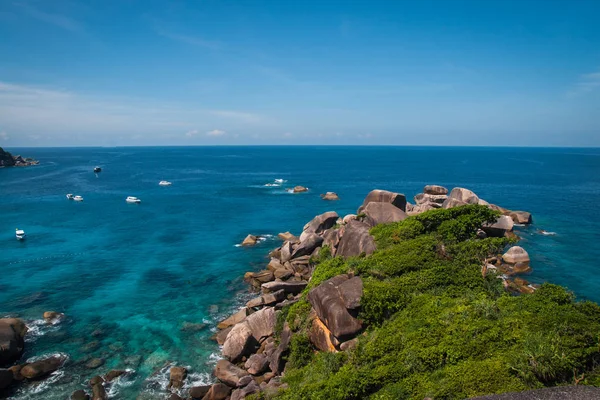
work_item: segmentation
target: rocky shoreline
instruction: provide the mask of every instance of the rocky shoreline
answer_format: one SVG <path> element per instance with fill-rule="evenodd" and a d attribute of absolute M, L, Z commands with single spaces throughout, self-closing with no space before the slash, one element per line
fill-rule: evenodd
<path fill-rule="evenodd" d="M 39 161 L 35 160 L 31 158 L 24 158 L 20 155 L 14 156 L 0 147 L 0 168 L 5 167 L 10 167 L 14 166 L 19 167 L 35 165 L 39 165 Z"/>
<path fill-rule="evenodd" d="M 245 273 L 244 279 L 258 294 L 239 310 L 219 323 L 214 338 L 221 347 L 222 359 L 218 361 L 214 373 L 216 384 L 192 387 L 187 394 L 182 392 L 188 371 L 182 366 L 172 366 L 166 395 L 168 399 L 239 400 L 251 395 L 269 398 L 288 386 L 283 381 L 294 334 L 283 313 L 291 305 L 304 301 L 309 309 L 309 335 L 310 346 L 321 352 L 344 352 L 357 346 L 359 336 L 369 326 L 358 318 L 363 292 L 363 281 L 360 275 L 352 273 L 339 274 L 315 284 L 313 276 L 318 260 L 324 257 L 368 257 L 378 249 L 370 230 L 378 225 L 398 222 L 433 209 L 448 209 L 469 205 L 480 205 L 499 212 L 496 221 L 482 225 L 477 232 L 477 240 L 489 237 L 519 239 L 513 231 L 515 224 L 529 224 L 533 221 L 530 213 L 522 211 L 512 211 L 487 202 L 468 189 L 454 188 L 450 192 L 442 186 L 428 185 L 415 198 L 415 204 L 409 203 L 403 194 L 382 190 L 374 190 L 369 193 L 355 214 L 341 216 L 332 211 L 317 215 L 303 227 L 301 234 L 297 236 L 287 232 L 278 234 L 283 244 L 269 253 L 270 260 L 263 271 Z M 63 365 L 65 357 L 55 356 L 25 364 L 17 364 L 24 348 L 24 339 L 27 329 L 23 321 L 15 318 L 2 318 L 0 322 L 0 391 L 23 382 L 43 379 Z M 523 248 L 513 245 L 505 252 L 485 259 L 480 270 L 484 277 L 491 274 L 503 280 L 506 290 L 521 294 L 533 293 L 538 286 L 532 285 L 518 275 L 530 271 L 529 256 Z M 73 393 L 71 399 L 108 399 L 106 385 L 117 377 L 129 373 L 125 370 L 113 370 L 93 378 L 89 383 L 91 395 L 82 389 Z M 63 314 L 48 312 L 43 315 L 49 323 L 63 318 Z M 242 244 L 252 247 L 260 238 L 249 234 Z"/>

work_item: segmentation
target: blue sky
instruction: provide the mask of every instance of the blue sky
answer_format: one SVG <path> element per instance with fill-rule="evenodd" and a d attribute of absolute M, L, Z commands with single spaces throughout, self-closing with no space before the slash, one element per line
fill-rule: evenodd
<path fill-rule="evenodd" d="M 124 1 L 4 0 L 0 2 L 0 146 L 270 144 L 501 145 L 514 146 L 600 146 L 600 1 L 573 0 L 379 1 L 223 1 Z"/>

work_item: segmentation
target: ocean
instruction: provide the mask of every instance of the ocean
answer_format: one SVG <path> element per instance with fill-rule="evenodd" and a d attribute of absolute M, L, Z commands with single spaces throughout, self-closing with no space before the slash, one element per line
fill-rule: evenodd
<path fill-rule="evenodd" d="M 114 398 L 165 399 L 169 365 L 189 366 L 188 386 L 209 382 L 220 350 L 212 339 L 215 324 L 253 296 L 241 278 L 246 271 L 263 269 L 268 251 L 280 244 L 276 234 L 287 230 L 299 235 L 303 225 L 319 213 L 332 210 L 342 215 L 355 212 L 368 192 L 377 188 L 405 193 L 410 201 L 427 184 L 467 187 L 489 202 L 511 209 L 531 211 L 534 223 L 529 227 L 517 227 L 522 245 L 531 255 L 533 272 L 525 278 L 534 283 L 549 282 L 565 285 L 581 299 L 600 301 L 600 278 L 596 267 L 600 258 L 600 214 L 595 203 L 600 196 L 600 149 L 552 148 L 281 146 L 221 147 L 9 148 L 5 150 L 40 160 L 40 166 L 0 169 L 0 316 L 20 316 L 30 325 L 23 361 L 57 352 L 69 356 L 65 367 L 45 381 L 21 386 L 10 399 L 65 399 L 75 389 L 86 388 L 90 378 L 114 368 L 132 370 L 110 388 Z M 48 309 L 65 313 L 66 319 L 58 325 L 46 325 L 41 316 Z M 236 247 L 248 233 L 266 236 L 255 248 Z M 342 200 L 335 202 L 322 201 L 318 194 L 335 191 Z M 308 193 L 292 194 L 285 190 L 298 184 L 310 188 Z M 24 229 L 28 238 L 20 243 L 15 238 L 15 228 Z M 94 370 L 85 365 L 97 357 L 105 363 Z M 66 200 L 66 193 L 84 196 L 83 203 Z M 126 204 L 127 195 L 141 198 L 141 204 Z M 172 186 L 158 186 L 160 180 L 172 181 Z M 102 166 L 102 173 L 92 173 L 95 165 Z M 539 230 L 556 233 L 547 236 Z"/>

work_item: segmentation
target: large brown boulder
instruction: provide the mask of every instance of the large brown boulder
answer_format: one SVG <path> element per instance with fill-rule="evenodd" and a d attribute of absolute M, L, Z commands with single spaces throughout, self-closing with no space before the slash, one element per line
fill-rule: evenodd
<path fill-rule="evenodd" d="M 175 366 L 170 368 L 170 377 L 168 387 L 169 388 L 179 389 L 183 387 L 185 380 L 187 376 L 187 369 L 184 367 Z"/>
<path fill-rule="evenodd" d="M 262 295 L 262 296 L 255 298 L 251 300 L 246 303 L 246 307 L 251 308 L 255 307 L 268 306 L 276 304 L 282 301 L 286 298 L 285 292 L 284 290 L 280 290 L 275 292 Z M 292 274 L 292 272 L 289 273 Z"/>
<path fill-rule="evenodd" d="M 530 213 L 529 212 L 521 211 L 511 211 L 509 215 L 516 224 L 531 224 L 532 222 L 532 217 Z"/>
<path fill-rule="evenodd" d="M 65 360 L 63 357 L 55 356 L 40 360 L 27 364 L 21 369 L 20 374 L 25 378 L 34 380 L 42 378 L 59 369 L 62 365 Z"/>
<path fill-rule="evenodd" d="M 338 220 L 339 216 L 336 212 L 330 211 L 316 216 L 309 222 L 305 225 L 303 229 L 303 233 L 314 233 L 318 234 L 334 226 Z M 304 240 L 303 239 L 301 234 L 300 241 Z"/>
<path fill-rule="evenodd" d="M 108 399 L 108 396 L 101 380 L 96 380 L 92 385 L 92 400 L 104 400 Z"/>
<path fill-rule="evenodd" d="M 243 241 L 241 244 L 243 246 L 252 246 L 256 245 L 258 241 L 258 237 L 253 235 L 249 234 Z"/>
<path fill-rule="evenodd" d="M 256 341 L 260 342 L 268 337 L 273 335 L 276 322 L 276 317 L 274 307 L 266 307 L 247 317 L 245 323 L 247 323 L 253 337 Z"/>
<path fill-rule="evenodd" d="M 443 204 L 443 208 L 452 208 L 458 206 L 469 204 L 479 204 L 480 199 L 475 193 L 470 190 L 463 188 L 457 187 L 452 190 Z"/>
<path fill-rule="evenodd" d="M 256 342 L 253 339 L 252 332 L 246 320 L 243 322 L 236 324 L 228 334 L 222 349 L 222 354 L 228 359 L 233 362 L 237 362 L 241 358 L 250 354 Z"/>
<path fill-rule="evenodd" d="M 426 185 L 423 190 L 424 193 L 430 195 L 445 195 L 448 193 L 448 189 L 442 186 L 436 185 Z"/>
<path fill-rule="evenodd" d="M 340 200 L 339 196 L 336 193 L 332 192 L 328 192 L 324 194 L 322 194 L 320 195 L 321 199 L 331 201 L 335 201 Z"/>
<path fill-rule="evenodd" d="M 507 232 L 511 232 L 513 230 L 514 222 L 509 216 L 503 215 L 498 218 L 496 222 L 492 224 L 487 224 L 482 227 L 482 229 L 488 236 L 493 237 L 504 237 Z"/>
<path fill-rule="evenodd" d="M 206 394 L 201 400 L 224 400 L 228 398 L 231 392 L 231 388 L 225 384 L 219 383 L 215 383 L 217 384 L 212 385 L 209 390 Z"/>
<path fill-rule="evenodd" d="M 295 282 L 285 281 L 273 281 L 271 282 L 265 283 L 261 285 L 263 293 L 270 293 L 282 290 L 287 294 L 298 294 L 307 286 L 307 282 L 299 281 Z"/>
<path fill-rule="evenodd" d="M 24 338 L 27 331 L 27 328 L 25 324 L 22 320 L 15 318 L 0 318 L 0 366 L 12 363 L 20 358 L 24 349 Z"/>
<path fill-rule="evenodd" d="M 73 400 L 88 400 L 91 398 L 90 397 L 84 390 L 80 389 L 81 390 L 77 390 L 72 393 L 70 399 Z"/>
<path fill-rule="evenodd" d="M 288 241 L 287 241 L 285 242 L 284 242 L 281 248 L 280 255 L 280 263 L 284 263 L 290 260 L 294 251 L 294 247 L 292 243 Z"/>
<path fill-rule="evenodd" d="M 406 212 L 406 198 L 404 194 L 396 193 L 384 190 L 379 190 L 377 189 L 370 192 L 366 197 L 361 206 L 358 210 L 357 214 L 361 214 L 364 210 L 367 205 L 372 202 L 378 202 L 389 203 L 395 206 L 401 210 Z"/>
<path fill-rule="evenodd" d="M 396 222 L 402 221 L 408 217 L 406 213 L 390 203 L 376 202 L 371 202 L 366 205 L 363 212 L 366 216 L 365 221 L 369 226 L 375 226 L 381 224 Z"/>
<path fill-rule="evenodd" d="M 53 311 L 47 311 L 43 313 L 43 317 L 46 322 L 50 324 L 53 324 L 58 322 L 65 317 L 63 313 L 61 313 Z"/>
<path fill-rule="evenodd" d="M 215 370 L 215 376 L 222 382 L 227 385 L 231 387 L 238 387 L 240 380 L 244 377 L 249 375 L 248 372 L 236 366 L 227 360 L 218 360 Z"/>
<path fill-rule="evenodd" d="M 309 292 L 308 299 L 320 319 L 338 340 L 343 341 L 350 339 L 356 335 L 362 328 L 361 323 L 349 313 L 346 307 L 346 302 L 337 288 L 349 279 L 349 275 L 339 275 L 324 282 Z"/>
<path fill-rule="evenodd" d="M 303 256 L 307 255 L 311 255 L 313 251 L 323 243 L 323 238 L 315 233 L 304 231 L 301 237 L 301 241 L 294 251 L 291 256 L 292 259 Z"/>
<path fill-rule="evenodd" d="M 288 231 L 287 232 L 283 232 L 278 234 L 278 238 L 279 238 L 284 241 L 287 241 L 294 242 L 298 240 L 298 238 L 294 235 Z"/>
<path fill-rule="evenodd" d="M 363 253 L 368 255 L 373 253 L 375 251 L 376 247 L 375 241 L 369 232 L 370 227 L 366 224 L 357 220 L 353 220 L 344 226 L 342 236 L 336 252 L 336 256 L 348 257 L 357 256 Z"/>
<path fill-rule="evenodd" d="M 245 363 L 244 367 L 245 367 L 248 372 L 253 375 L 259 375 L 268 370 L 269 365 L 269 361 L 267 357 L 263 354 L 252 354 Z"/>
<path fill-rule="evenodd" d="M 307 192 L 308 190 L 308 188 L 301 186 L 295 186 L 292 191 L 294 192 L 292 193 L 300 193 Z"/>
<path fill-rule="evenodd" d="M 530 263 L 530 258 L 526 250 L 519 246 L 512 246 L 507 252 L 503 254 L 502 259 L 507 263 L 511 264 L 524 263 Z"/>
<path fill-rule="evenodd" d="M 209 392 L 211 386 L 207 385 L 202 385 L 204 386 L 195 386 L 190 389 L 189 394 L 192 400 L 199 400 L 203 399 L 205 395 Z"/>
<path fill-rule="evenodd" d="M 363 292 L 363 285 L 361 277 L 355 276 L 341 283 L 338 287 L 338 291 L 340 295 L 344 302 L 345 307 L 350 310 L 356 309 L 360 307 L 360 302 Z"/>

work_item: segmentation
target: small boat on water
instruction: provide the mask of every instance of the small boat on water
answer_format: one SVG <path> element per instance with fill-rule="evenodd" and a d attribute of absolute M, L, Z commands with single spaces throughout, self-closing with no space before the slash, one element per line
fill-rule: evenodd
<path fill-rule="evenodd" d="M 160 187 L 161 186 L 168 186 L 172 185 L 172 183 L 168 181 L 163 181 L 165 180 L 159 182 Z"/>
<path fill-rule="evenodd" d="M 16 239 L 19 240 L 24 240 L 26 236 L 25 232 L 24 231 L 17 228 L 16 231 Z"/>
<path fill-rule="evenodd" d="M 93 171 L 95 172 L 93 173 L 98 173 L 102 171 L 101 167 L 97 166 L 96 166 Z"/>
<path fill-rule="evenodd" d="M 73 197 L 73 200 L 76 201 L 82 201 L 84 200 L 82 196 L 77 195 Z"/>
<path fill-rule="evenodd" d="M 72 194 L 67 194 L 66 197 L 68 200 L 72 200 L 74 199 L 74 195 Z"/>
<path fill-rule="evenodd" d="M 141 200 L 136 197 L 132 196 L 128 196 L 126 199 L 126 202 L 129 203 L 134 203 L 138 204 L 141 203 Z"/>

